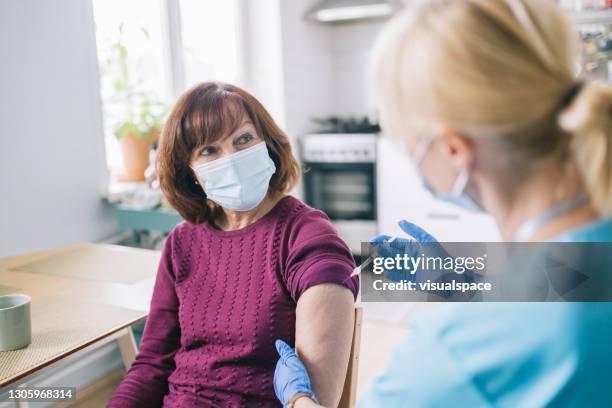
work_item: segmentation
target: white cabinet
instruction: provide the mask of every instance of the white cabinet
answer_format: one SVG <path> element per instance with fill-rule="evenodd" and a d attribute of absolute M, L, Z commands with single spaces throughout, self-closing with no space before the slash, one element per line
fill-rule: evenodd
<path fill-rule="evenodd" d="M 435 199 L 423 188 L 421 183 L 414 171 L 407 155 L 398 144 L 383 136 L 379 138 L 377 156 L 378 229 L 380 233 L 389 235 L 402 234 L 396 222 L 405 219 L 420 226 L 441 241 L 461 241 L 492 242 L 501 240 L 496 227 L 491 217 L 465 211 L 451 204 L 444 203 Z"/>

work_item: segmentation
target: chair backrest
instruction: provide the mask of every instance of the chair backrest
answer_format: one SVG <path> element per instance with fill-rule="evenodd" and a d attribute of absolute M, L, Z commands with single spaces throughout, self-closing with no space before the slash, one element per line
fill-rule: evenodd
<path fill-rule="evenodd" d="M 362 308 L 356 307 L 355 312 L 354 328 L 352 338 L 350 355 L 347 372 L 342 393 L 341 399 L 337 408 L 353 408 L 356 403 L 356 395 L 358 376 L 359 360 L 360 344 L 361 338 L 362 316 L 363 312 Z"/>

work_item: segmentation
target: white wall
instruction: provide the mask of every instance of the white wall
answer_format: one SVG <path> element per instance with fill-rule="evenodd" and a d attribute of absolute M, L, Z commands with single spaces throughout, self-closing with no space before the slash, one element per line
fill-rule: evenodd
<path fill-rule="evenodd" d="M 260 0 L 256 2 L 249 0 L 242 0 L 241 4 L 242 36 L 242 47 L 243 59 L 248 68 L 244 70 L 246 77 L 247 88 L 266 108 L 281 128 L 286 129 L 284 90 L 284 81 L 281 26 L 280 13 L 280 0 Z"/>
<path fill-rule="evenodd" d="M 373 20 L 368 21 L 337 25 L 332 28 L 333 36 L 330 44 L 333 57 L 333 67 L 335 87 L 334 104 L 335 113 L 342 116 L 353 115 L 365 115 L 373 117 L 377 116 L 371 83 L 370 61 L 375 39 L 388 20 Z"/>
<path fill-rule="evenodd" d="M 3 0 L 0 4 L 0 163 L 0 257 L 80 241 L 92 241 L 111 234 L 115 229 L 114 214 L 100 201 L 100 192 L 106 187 L 107 177 L 104 155 L 104 145 L 93 17 L 90 0 Z"/>
<path fill-rule="evenodd" d="M 291 135 L 298 136 L 317 129 L 317 125 L 312 122 L 312 118 L 336 115 L 348 116 L 353 115 L 375 115 L 376 111 L 369 81 L 368 70 L 370 54 L 375 38 L 386 22 L 381 20 L 343 24 L 322 24 L 305 20 L 303 16 L 318 0 L 281 1 L 282 67 L 284 90 L 286 128 Z"/>
<path fill-rule="evenodd" d="M 312 118 L 329 116 L 335 109 L 334 102 L 335 84 L 333 70 L 333 58 L 330 45 L 332 32 L 330 27 L 305 21 L 303 17 L 304 13 L 319 1 L 317 0 L 281 1 L 281 17 L 284 84 L 285 114 L 287 130 L 292 136 L 298 136 L 315 129 L 316 125 L 312 123 Z"/>

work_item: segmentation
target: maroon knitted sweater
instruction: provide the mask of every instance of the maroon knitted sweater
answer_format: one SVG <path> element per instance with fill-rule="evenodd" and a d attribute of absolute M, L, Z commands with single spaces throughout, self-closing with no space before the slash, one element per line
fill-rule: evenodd
<path fill-rule="evenodd" d="M 180 223 L 170 233 L 164 244 L 149 312 L 137 357 L 108 404 L 108 408 L 139 407 L 280 407 L 273 390 L 273 373 L 278 356 L 274 346 L 275 339 L 282 339 L 294 346 L 296 303 L 303 292 L 311 286 L 323 283 L 334 283 L 346 286 L 356 296 L 358 289 L 358 278 L 346 279 L 355 266 L 351 254 L 324 213 L 308 206 L 290 195 L 280 200 L 266 215 L 250 225 L 236 231 L 221 231 L 206 223 L 200 224 Z"/>

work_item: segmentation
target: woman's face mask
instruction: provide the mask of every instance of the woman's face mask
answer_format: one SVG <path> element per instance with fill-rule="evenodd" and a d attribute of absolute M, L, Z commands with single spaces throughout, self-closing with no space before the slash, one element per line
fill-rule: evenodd
<path fill-rule="evenodd" d="M 436 199 L 456 205 L 459 207 L 472 212 L 484 212 L 485 210 L 473 199 L 465 191 L 469 178 L 469 169 L 464 169 L 460 172 L 452 186 L 450 193 L 443 193 L 435 191 L 420 169 L 420 165 L 424 158 L 432 143 L 432 139 L 421 139 L 414 153 L 412 160 L 415 172 L 420 179 L 425 189 L 433 195 Z"/>
<path fill-rule="evenodd" d="M 250 147 L 235 153 L 192 167 L 208 198 L 220 206 L 233 211 L 248 211 L 258 206 L 263 200 L 267 193 L 270 179 L 276 170 L 275 164 L 269 156 L 266 144 L 262 141 Z"/>

